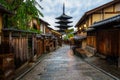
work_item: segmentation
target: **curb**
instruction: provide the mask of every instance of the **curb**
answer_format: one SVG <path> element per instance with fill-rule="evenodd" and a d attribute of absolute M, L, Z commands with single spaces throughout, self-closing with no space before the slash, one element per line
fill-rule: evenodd
<path fill-rule="evenodd" d="M 115 80 L 120 80 L 120 79 L 113 75 L 100 68 L 89 62 L 83 59 L 82 60 L 87 63 L 91 66 L 100 71 L 109 76 Z"/>
<path fill-rule="evenodd" d="M 45 54 L 41 56 L 35 64 L 22 74 L 18 77 L 14 79 L 16 80 L 19 80 L 23 77 L 29 72 L 36 66 L 44 59 L 47 54 L 45 56 Z"/>

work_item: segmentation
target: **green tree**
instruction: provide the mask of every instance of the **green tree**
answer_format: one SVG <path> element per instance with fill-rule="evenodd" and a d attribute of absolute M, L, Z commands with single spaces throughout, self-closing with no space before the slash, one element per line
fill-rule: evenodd
<path fill-rule="evenodd" d="M 26 29 L 24 30 L 28 29 L 27 24 L 28 26 L 28 22 L 29 22 L 33 19 L 31 18 L 42 16 L 44 15 L 37 9 L 35 5 L 39 5 L 39 6 L 42 10 L 42 7 L 35 1 L 37 0 L 0 0 L 0 3 L 9 10 L 15 14 L 13 16 L 8 18 L 7 22 L 7 26 L 10 27 L 12 27 L 20 29 Z"/>
<path fill-rule="evenodd" d="M 73 34 L 74 30 L 72 27 L 72 29 L 68 29 L 65 31 L 66 33 L 65 37 L 64 35 L 64 40 L 67 40 L 75 35 Z"/>

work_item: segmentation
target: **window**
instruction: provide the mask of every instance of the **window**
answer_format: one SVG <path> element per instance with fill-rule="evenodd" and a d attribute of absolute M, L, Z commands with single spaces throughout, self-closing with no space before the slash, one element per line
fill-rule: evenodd
<path fill-rule="evenodd" d="M 43 33 L 43 24 L 41 24 L 40 29 Z"/>

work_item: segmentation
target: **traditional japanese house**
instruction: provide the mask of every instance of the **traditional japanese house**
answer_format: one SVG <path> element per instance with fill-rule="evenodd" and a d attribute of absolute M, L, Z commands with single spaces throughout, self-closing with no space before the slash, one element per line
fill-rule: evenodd
<path fill-rule="evenodd" d="M 39 34 L 36 36 L 37 42 L 37 46 L 36 53 L 37 57 L 40 57 L 44 52 L 44 42 L 43 44 L 44 38 L 40 35 Z"/>
<path fill-rule="evenodd" d="M 52 33 L 52 31 L 53 29 L 49 27 L 46 27 L 46 31 L 49 38 L 49 47 L 50 51 L 52 51 L 56 49 L 56 47 L 54 43 L 55 43 L 55 37 Z"/>
<path fill-rule="evenodd" d="M 114 0 L 112 1 L 107 3 L 91 10 L 85 13 L 75 26 L 76 28 L 77 26 L 77 29 L 80 35 L 87 35 L 86 33 L 86 29 L 88 32 L 89 30 L 87 30 L 90 26 L 95 23 L 99 21 L 103 20 L 116 15 L 120 14 L 120 7 L 119 9 L 120 5 L 120 1 L 118 0 Z M 86 45 L 86 49 L 93 53 L 95 53 L 96 49 L 96 36 L 95 38 L 96 33 L 93 31 L 92 33 L 88 34 L 87 40 L 86 43 L 87 47 Z M 93 36 L 90 36 L 91 35 Z"/>
<path fill-rule="evenodd" d="M 113 17 L 97 22 L 90 27 L 94 28 L 94 32 L 96 32 L 96 45 L 97 53 L 101 54 L 105 56 L 106 56 L 107 59 L 116 63 L 120 66 L 119 62 L 120 64 L 120 15 L 118 15 Z M 91 36 L 95 35 L 93 34 L 93 30 L 91 31 L 90 31 L 87 33 L 92 35 Z"/>
<path fill-rule="evenodd" d="M 51 31 L 53 30 L 53 29 L 49 27 L 49 23 L 48 23 L 45 21 L 39 18 L 34 18 L 36 19 L 32 19 L 34 20 L 30 23 L 32 23 L 32 27 L 30 28 L 33 28 L 37 30 L 40 30 L 42 32 L 39 34 L 37 34 L 37 43 L 36 48 L 37 56 L 39 56 L 43 53 L 46 53 L 51 51 L 55 49 L 54 42 L 54 38 L 53 40 L 54 36 Z"/>
<path fill-rule="evenodd" d="M 55 30 L 53 30 L 51 31 L 54 36 L 54 38 L 53 38 L 55 42 L 54 41 L 54 46 L 58 47 L 61 46 L 62 46 L 62 34 Z"/>
<path fill-rule="evenodd" d="M 48 23 L 45 21 L 39 18 L 35 18 L 32 22 L 34 28 L 36 28 L 36 29 L 41 31 L 41 34 L 37 34 L 37 43 L 36 48 L 37 56 L 39 56 L 43 53 L 46 53 L 52 51 L 54 46 L 53 45 L 52 35 L 53 36 L 51 33 L 51 29 L 52 31 L 53 29 L 49 27 L 49 23 Z"/>
<path fill-rule="evenodd" d="M 43 47 L 44 53 L 46 53 L 50 52 L 50 50 L 49 41 L 52 35 L 51 34 L 50 30 L 48 26 L 51 25 L 49 23 L 41 19 L 40 20 L 41 25 L 40 23 L 40 29 L 42 32 L 41 36 L 43 37 L 43 42 L 44 46 Z"/>
<path fill-rule="evenodd" d="M 49 31 L 48 26 L 51 25 L 47 22 L 41 19 L 40 20 L 40 24 L 41 22 L 40 26 L 40 30 L 41 30 L 43 34 L 49 33 Z"/>
<path fill-rule="evenodd" d="M 94 28 L 89 28 L 86 30 L 87 34 L 87 46 L 86 47 L 87 51 L 90 51 L 88 52 L 93 53 L 93 56 L 96 52 L 96 33 Z"/>
<path fill-rule="evenodd" d="M 39 18 L 33 18 L 32 21 L 30 21 L 28 25 L 29 25 L 30 29 L 36 30 L 36 32 L 40 32 L 36 34 L 34 38 L 34 42 L 32 38 L 29 38 L 29 44 L 30 42 L 29 46 L 30 44 L 32 48 L 32 45 L 34 45 L 33 49 L 34 47 L 33 51 L 34 49 L 34 56 L 33 61 L 37 61 L 35 60 L 40 57 L 44 52 L 44 39 L 41 35 L 43 32 L 44 34 L 44 28 L 45 30 L 44 26 L 45 24 L 43 20 Z M 32 44 L 30 43 L 33 42 Z"/>
<path fill-rule="evenodd" d="M 35 54 L 34 49 L 34 38 L 36 33 L 28 31 L 23 30 L 19 30 L 11 28 L 4 28 L 3 31 L 4 40 L 7 44 L 8 42 L 10 46 L 9 50 L 10 48 L 10 52 L 12 50 L 14 55 L 15 63 L 15 68 L 18 69 L 19 68 L 26 63 L 27 63 L 32 60 Z"/>
<path fill-rule="evenodd" d="M 3 51 L 7 51 L 4 53 L 12 53 L 14 56 L 14 60 L 15 68 L 14 66 L 15 70 L 17 70 L 22 66 L 32 60 L 36 53 L 35 48 L 36 50 L 35 44 L 36 46 L 36 33 L 31 31 L 24 30 L 20 30 L 13 28 L 9 28 L 6 26 L 5 25 L 2 29 L 2 41 L 3 45 L 1 50 Z"/>
<path fill-rule="evenodd" d="M 41 26 L 40 26 L 42 24 L 42 22 L 40 22 L 40 19 L 39 18 L 33 18 L 31 22 L 29 22 L 29 24 L 28 24 L 31 29 L 35 30 L 37 33 L 32 40 L 32 38 L 29 38 L 29 42 L 30 44 L 29 45 L 31 45 L 31 47 L 33 47 L 33 50 L 34 50 L 34 58 L 33 58 L 33 61 L 36 61 L 37 58 L 40 57 L 44 53 L 44 50 L 43 50 L 43 38 L 42 38 L 41 34 L 42 33 L 40 29 Z M 31 42 L 33 43 L 31 44 Z M 40 23 L 41 23 L 41 24 Z M 33 46 L 32 46 L 33 45 Z"/>

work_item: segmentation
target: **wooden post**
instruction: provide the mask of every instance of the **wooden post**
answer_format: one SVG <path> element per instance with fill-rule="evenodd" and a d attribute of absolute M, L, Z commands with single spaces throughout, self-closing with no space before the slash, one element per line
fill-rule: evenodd
<path fill-rule="evenodd" d="M 34 40 L 35 42 L 34 37 L 34 33 L 32 36 L 32 59 L 34 56 L 34 46 L 35 48 L 34 44 Z"/>
<path fill-rule="evenodd" d="M 22 36 L 20 32 L 19 35 L 20 36 L 19 39 L 19 44 L 20 54 L 19 54 L 21 62 L 23 60 L 22 53 L 23 55 L 22 44 Z"/>
<path fill-rule="evenodd" d="M 1 34 L 0 32 L 0 34 L 0 45 L 2 41 Z"/>
<path fill-rule="evenodd" d="M 12 47 L 11 45 L 12 41 L 12 32 L 10 32 L 9 35 L 9 41 L 10 51 L 11 53 Z"/>
<path fill-rule="evenodd" d="M 118 39 L 119 43 L 118 41 L 119 45 L 118 43 L 119 46 L 117 47 L 119 47 L 119 51 L 118 56 L 119 56 L 118 61 L 118 66 L 120 69 L 120 29 L 119 31 Z"/>
<path fill-rule="evenodd" d="M 28 32 L 26 35 L 26 49 L 24 50 L 26 50 L 25 54 L 26 52 L 25 57 L 26 55 L 26 60 L 30 59 L 29 58 L 29 54 L 28 56 L 29 52 L 28 49 L 29 51 L 28 46 Z"/>

